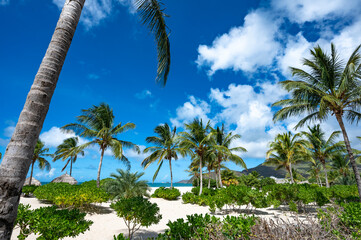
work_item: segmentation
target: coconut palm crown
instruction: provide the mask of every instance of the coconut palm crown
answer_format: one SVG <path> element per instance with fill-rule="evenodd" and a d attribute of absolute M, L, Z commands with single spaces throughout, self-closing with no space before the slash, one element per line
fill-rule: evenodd
<path fill-rule="evenodd" d="M 311 59 L 303 59 L 303 65 L 308 69 L 291 68 L 292 74 L 297 80 L 288 80 L 280 82 L 283 88 L 290 92 L 290 99 L 281 100 L 272 105 L 283 107 L 274 114 L 274 121 L 282 120 L 294 116 L 298 117 L 305 113 L 307 115 L 300 120 L 296 127 L 297 128 L 302 126 L 309 121 L 325 121 L 329 115 L 335 115 L 343 134 L 344 140 L 349 157 L 355 175 L 361 202 L 361 179 L 346 130 L 344 124 L 344 118 L 351 123 L 358 122 L 361 118 L 359 111 L 361 108 L 361 57 L 359 52 L 360 46 L 357 47 L 346 62 L 341 61 L 334 45 L 331 43 L 331 52 L 329 53 L 322 50 L 319 45 L 310 51 L 311 55 Z"/>
<path fill-rule="evenodd" d="M 140 151 L 138 146 L 131 142 L 118 139 L 116 135 L 135 128 L 135 124 L 129 123 L 122 125 L 122 123 L 114 124 L 114 118 L 113 111 L 107 103 L 102 103 L 98 106 L 94 106 L 86 110 L 82 110 L 83 114 L 77 117 L 78 123 L 73 123 L 63 126 L 62 129 L 73 131 L 83 137 L 92 138 L 93 140 L 83 145 L 82 148 L 92 145 L 98 145 L 100 149 L 101 153 L 100 161 L 98 169 L 97 182 L 97 187 L 99 187 L 100 181 L 100 176 L 104 153 L 108 149 L 110 149 L 114 157 L 120 160 L 127 165 L 128 169 L 130 165 L 129 161 L 123 153 L 123 147 L 130 148 L 139 153 Z"/>
<path fill-rule="evenodd" d="M 156 145 L 154 146 L 148 147 L 144 149 L 144 153 L 152 153 L 142 161 L 141 165 L 146 168 L 151 164 L 158 161 L 158 167 L 153 177 L 153 183 L 156 178 L 163 164 L 164 160 L 168 160 L 169 162 L 171 182 L 171 188 L 173 188 L 172 160 L 172 159 L 177 160 L 178 158 L 178 154 L 185 155 L 184 150 L 179 147 L 179 139 L 176 133 L 176 126 L 171 130 L 170 126 L 166 123 L 157 126 L 153 131 L 159 136 L 152 136 L 146 138 L 146 142 Z"/>
<path fill-rule="evenodd" d="M 340 131 L 333 131 L 327 140 L 325 138 L 325 134 L 321 129 L 319 124 L 312 127 L 308 127 L 308 131 L 304 131 L 301 133 L 305 136 L 309 143 L 311 156 L 315 161 L 319 161 L 322 164 L 325 176 L 326 186 L 329 189 L 329 184 L 327 175 L 326 162 L 331 160 L 333 156 L 345 150 L 344 143 L 335 141 L 339 135 Z"/>
<path fill-rule="evenodd" d="M 38 162 L 38 166 L 41 170 L 45 169 L 48 171 L 49 171 L 51 167 L 50 163 L 43 157 L 51 157 L 54 155 L 46 153 L 49 152 L 49 148 L 45 148 L 44 149 L 45 145 L 42 141 L 38 139 L 37 143 L 35 147 L 34 153 L 32 158 L 31 165 L 29 185 L 31 185 L 31 184 L 33 173 L 34 164 L 37 162 Z"/>
<path fill-rule="evenodd" d="M 68 164 L 70 163 L 70 172 L 69 174 L 71 177 L 72 173 L 72 164 L 76 162 L 78 155 L 84 156 L 84 147 L 86 146 L 80 146 L 78 145 L 79 139 L 78 137 L 71 137 L 73 138 L 68 138 L 63 141 L 63 143 L 58 146 L 53 161 L 58 161 L 56 160 L 62 159 L 63 161 L 67 160 L 66 164 L 65 165 L 61 171 L 64 171 Z"/>
<path fill-rule="evenodd" d="M 191 123 L 185 125 L 186 132 L 180 133 L 180 141 L 181 139 L 180 147 L 184 149 L 185 153 L 191 156 L 194 155 L 198 155 L 199 159 L 200 183 L 200 190 L 199 195 L 201 195 L 203 188 L 203 175 L 202 171 L 204 162 L 204 158 L 208 151 L 210 150 L 209 147 L 211 144 L 211 138 L 213 134 L 210 130 L 210 122 L 204 125 L 202 120 L 198 119 L 194 119 Z M 192 159 L 198 159 L 194 157 L 193 156 Z"/>
<path fill-rule="evenodd" d="M 295 183 L 293 176 L 292 165 L 298 162 L 307 160 L 307 148 L 308 144 L 306 140 L 302 139 L 300 133 L 294 135 L 293 136 L 291 132 L 287 132 L 289 133 L 279 134 L 276 136 L 274 141 L 270 143 L 270 148 L 266 154 L 266 160 L 263 165 L 267 165 L 276 166 L 276 170 L 283 168 L 285 168 L 290 176 L 291 183 Z"/>
<path fill-rule="evenodd" d="M 243 159 L 239 156 L 233 153 L 236 152 L 247 152 L 247 150 L 241 146 L 231 147 L 235 140 L 242 138 L 239 134 L 234 134 L 231 132 L 226 132 L 223 123 L 221 128 L 217 127 L 216 129 L 212 129 L 213 134 L 214 132 L 213 138 L 214 142 L 212 146 L 216 153 L 215 154 L 218 162 L 216 170 L 216 174 L 218 175 L 219 185 L 222 188 L 222 183 L 220 167 L 224 161 L 231 161 L 238 165 L 242 166 L 244 169 L 248 169 Z"/>

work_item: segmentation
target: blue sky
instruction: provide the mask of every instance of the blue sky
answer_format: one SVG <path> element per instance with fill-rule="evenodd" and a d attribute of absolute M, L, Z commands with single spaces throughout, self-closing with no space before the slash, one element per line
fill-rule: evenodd
<path fill-rule="evenodd" d="M 73 121 L 82 110 L 106 101 L 113 109 L 117 122 L 132 122 L 138 125 L 136 129 L 118 137 L 146 147 L 145 138 L 152 135 L 154 127 L 161 123 L 167 122 L 181 129 L 182 124 L 198 117 L 211 120 L 214 125 L 225 123 L 228 129 L 242 135 L 242 139 L 236 143 L 247 148 L 249 153 L 242 154 L 249 168 L 263 162 L 268 143 L 278 133 L 288 130 L 293 131 L 297 118 L 277 123 L 272 123 L 272 116 L 275 110 L 270 107 L 272 103 L 288 96 L 276 83 L 290 77 L 288 66 L 301 67 L 300 58 L 308 56 L 308 50 L 318 44 L 327 50 L 333 41 L 339 50 L 342 58 L 347 58 L 361 41 L 360 0 L 298 0 L 244 1 L 188 0 L 176 1 L 164 0 L 166 12 L 171 17 L 166 20 L 171 32 L 170 36 L 172 60 L 171 69 L 167 86 L 163 88 L 155 84 L 156 68 L 156 50 L 153 38 L 139 22 L 131 0 L 87 0 L 80 22 L 67 57 L 40 137 L 52 151 L 63 139 L 72 135 L 62 133 L 58 128 Z M 0 152 L 4 152 L 40 63 L 44 55 L 59 16 L 64 0 L 0 0 L 0 80 L 1 92 L 0 99 L 2 111 L 0 118 Z M 95 179 L 100 153 L 95 148 L 87 150 L 85 157 L 78 160 L 74 167 L 73 176 L 80 181 Z M 35 176 L 42 181 L 49 181 L 61 174 L 62 162 L 54 162 L 50 172 L 35 170 Z M 175 181 L 189 178 L 185 170 L 190 163 L 190 159 L 180 159 L 173 165 Z M 104 161 L 101 178 L 107 177 L 118 168 L 124 168 L 123 164 L 107 155 Z M 143 171 L 139 164 L 145 156 L 126 150 L 126 155 L 131 161 L 133 171 Z M 355 137 L 361 135 L 357 126 L 347 125 L 354 147 L 360 146 Z M 158 176 L 157 182 L 169 182 L 169 169 L 166 163 Z M 338 130 L 337 122 L 331 118 L 321 126 L 328 132 Z M 145 170 L 145 178 L 150 181 L 157 166 L 152 166 Z M 239 166 L 230 165 L 232 169 L 241 170 Z"/>

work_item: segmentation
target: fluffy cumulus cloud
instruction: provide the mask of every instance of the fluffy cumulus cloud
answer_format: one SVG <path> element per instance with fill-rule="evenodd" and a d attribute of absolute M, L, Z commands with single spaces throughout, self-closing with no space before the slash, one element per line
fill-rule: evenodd
<path fill-rule="evenodd" d="M 231 28 L 229 32 L 215 38 L 211 45 L 199 45 L 197 63 L 199 67 L 205 67 L 209 76 L 220 70 L 229 69 L 251 73 L 257 72 L 261 69 L 275 70 L 274 65 L 285 78 L 290 76 L 289 66 L 302 67 L 301 58 L 309 56 L 309 50 L 319 44 L 323 49 L 329 49 L 331 41 L 336 44 L 342 58 L 347 58 L 350 54 L 361 42 L 361 22 L 359 0 L 350 0 L 346 2 L 342 0 L 272 0 L 267 8 L 256 9 L 245 16 L 243 25 Z M 295 23 L 294 32 L 288 32 L 290 22 Z M 306 38 L 305 32 L 312 36 L 312 40 Z M 307 26 L 306 22 L 312 22 Z"/>
<path fill-rule="evenodd" d="M 151 98 L 152 96 L 152 95 L 151 91 L 150 91 L 146 89 L 142 91 L 135 94 L 135 97 L 139 99 Z"/>
<path fill-rule="evenodd" d="M 73 137 L 76 137 L 76 134 L 73 132 L 65 132 L 59 128 L 55 126 L 48 131 L 44 132 L 40 135 L 41 142 L 42 141 L 44 142 L 46 146 L 51 147 L 56 147 L 62 143 L 65 139 Z M 83 144 L 87 141 L 85 139 L 81 138 L 79 138 L 79 144 Z"/>
<path fill-rule="evenodd" d="M 50 178 L 54 176 L 55 174 L 56 168 L 51 168 L 49 172 L 47 172 L 44 170 L 36 174 L 35 176 L 39 178 Z"/>
<path fill-rule="evenodd" d="M 135 6 L 133 0 L 87 0 L 83 9 L 80 21 L 82 22 L 87 29 L 89 29 L 101 23 L 105 19 L 110 16 L 114 7 L 118 4 L 128 7 L 129 11 L 134 14 L 135 10 Z M 65 0 L 53 0 L 53 3 L 60 9 L 64 7 Z M 0 0 L 0 4 L 2 1 L 6 2 L 6 0 Z"/>
<path fill-rule="evenodd" d="M 201 45 L 199 46 L 198 51 L 199 55 L 197 61 L 198 66 L 205 66 L 210 68 L 207 74 L 211 75 L 218 70 L 232 69 L 236 71 L 241 70 L 247 72 L 253 71 L 261 67 L 266 66 L 271 64 L 274 58 L 278 53 L 281 45 L 275 40 L 277 36 L 277 32 L 279 25 L 279 21 L 275 20 L 271 15 L 263 11 L 254 11 L 245 17 L 243 26 L 233 28 L 228 32 L 216 38 L 213 42 L 211 46 Z"/>
<path fill-rule="evenodd" d="M 211 112 L 210 106 L 207 102 L 196 98 L 194 96 L 190 96 L 188 101 L 183 104 L 183 106 L 178 107 L 176 110 L 176 117 L 170 119 L 172 125 L 177 127 L 181 126 L 185 123 L 187 123 L 191 122 L 194 118 L 199 118 L 204 120 L 202 121 L 208 121 L 209 119 L 207 115 Z"/>
<path fill-rule="evenodd" d="M 352 14 L 356 13 L 355 9 L 359 8 L 360 1 L 356 0 L 298 0 L 273 0 L 271 4 L 274 9 L 280 11 L 289 19 L 294 22 L 302 24 L 302 23 L 307 22 L 322 20 L 337 17 L 343 17 Z"/>

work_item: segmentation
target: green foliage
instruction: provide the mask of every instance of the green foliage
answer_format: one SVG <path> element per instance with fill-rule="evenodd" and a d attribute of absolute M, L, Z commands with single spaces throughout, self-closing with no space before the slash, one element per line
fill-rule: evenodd
<path fill-rule="evenodd" d="M 28 186 L 23 186 L 22 191 L 22 192 L 24 195 L 25 196 L 30 196 L 38 187 L 39 186 L 31 185 L 26 185 Z"/>
<path fill-rule="evenodd" d="M 108 193 L 115 199 L 126 198 L 130 198 L 140 196 L 148 196 L 147 190 L 150 190 L 146 180 L 139 180 L 145 173 L 137 173 L 139 172 L 131 173 L 128 169 L 128 172 L 120 169 L 116 169 L 118 174 L 112 173 L 111 176 L 112 178 L 108 179 L 103 185 L 103 189 Z"/>
<path fill-rule="evenodd" d="M 159 187 L 161 188 L 157 188 L 153 194 L 152 193 L 151 197 L 156 198 L 162 198 L 168 200 L 175 200 L 181 195 L 180 191 L 176 188 L 169 188 Z"/>
<path fill-rule="evenodd" d="M 245 216 L 241 215 L 237 217 L 233 216 L 232 217 L 228 216 L 222 221 L 218 218 L 211 216 L 207 214 L 203 215 L 193 214 L 195 215 L 187 215 L 187 220 L 182 219 L 178 219 L 172 223 L 171 221 L 166 225 L 170 228 L 166 230 L 164 234 L 159 234 L 158 239 L 227 239 L 250 239 L 251 227 L 255 224 L 257 219 L 253 216 Z"/>
<path fill-rule="evenodd" d="M 123 219 L 128 228 L 129 238 L 132 239 L 133 235 L 141 226 L 148 227 L 153 224 L 157 224 L 162 217 L 159 213 L 159 208 L 156 203 L 152 203 L 148 200 L 142 197 L 135 197 L 126 199 L 126 198 L 121 199 L 115 203 L 113 203 L 109 206 L 116 211 L 118 217 L 124 218 Z"/>
<path fill-rule="evenodd" d="M 20 233 L 17 239 L 23 240 L 27 238 L 30 234 L 34 233 L 38 235 L 37 239 L 42 240 L 54 240 L 61 239 L 65 237 L 74 237 L 86 231 L 93 222 L 92 221 L 84 220 L 85 214 L 76 209 L 70 210 L 65 209 L 63 210 L 57 210 L 56 206 L 48 207 L 42 207 L 34 210 L 30 210 L 30 205 L 19 204 L 17 218 L 14 224 L 20 227 Z"/>
<path fill-rule="evenodd" d="M 96 203 L 100 203 L 105 202 L 109 200 L 109 195 L 101 188 L 96 188 L 96 182 L 94 179 L 93 181 L 85 182 L 79 185 L 71 185 L 67 183 L 50 183 L 43 186 L 38 187 L 34 192 L 34 196 L 41 200 L 45 200 L 57 205 L 62 208 L 81 208 L 85 210 L 89 208 L 91 204 Z"/>
<path fill-rule="evenodd" d="M 204 188 L 208 187 L 208 177 L 205 177 L 205 175 L 203 175 L 203 186 Z M 196 178 L 194 178 L 192 184 L 192 186 L 196 187 L 199 186 L 199 181 L 200 181 L 198 177 Z M 210 182 L 210 186 L 211 188 L 215 188 L 216 186 L 216 181 L 215 179 L 211 179 Z"/>

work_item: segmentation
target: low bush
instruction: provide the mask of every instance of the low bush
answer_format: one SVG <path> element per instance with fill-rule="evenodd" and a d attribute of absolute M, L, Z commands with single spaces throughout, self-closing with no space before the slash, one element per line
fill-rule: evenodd
<path fill-rule="evenodd" d="M 96 188 L 96 181 L 88 181 L 90 182 L 85 182 L 79 185 L 71 185 L 67 183 L 50 183 L 43 186 L 37 188 L 34 192 L 34 196 L 41 200 L 45 200 L 50 202 L 62 208 L 80 208 L 84 210 L 89 209 L 93 203 L 100 203 L 105 202 L 109 200 L 109 195 L 101 188 Z"/>
<path fill-rule="evenodd" d="M 111 204 L 110 207 L 116 211 L 118 217 L 122 217 L 125 223 L 128 228 L 128 236 L 131 240 L 134 234 L 141 226 L 148 227 L 153 224 L 157 224 L 162 217 L 159 213 L 159 208 L 156 203 L 152 203 L 148 200 L 142 197 L 135 197 L 131 198 L 123 198 L 116 202 Z M 121 236 L 118 237 L 122 240 Z"/>
<path fill-rule="evenodd" d="M 84 218 L 86 214 L 80 212 L 76 209 L 70 210 L 65 209 L 63 210 L 57 210 L 56 206 L 48 207 L 42 207 L 34 210 L 30 210 L 30 205 L 19 204 L 17 218 L 14 224 L 20 228 L 20 234 L 18 235 L 18 239 L 22 240 L 26 239 L 29 235 L 33 233 L 39 235 L 38 239 L 54 240 L 61 239 L 65 237 L 74 237 L 86 231 L 93 222 L 85 219 Z"/>
<path fill-rule="evenodd" d="M 181 195 L 180 191 L 176 188 L 169 188 L 159 187 L 161 188 L 157 188 L 153 194 L 150 196 L 153 198 L 162 198 L 168 200 L 175 200 Z"/>
<path fill-rule="evenodd" d="M 28 186 L 23 186 L 22 190 L 22 194 L 23 193 L 25 197 L 27 197 L 33 194 L 33 193 L 38 187 L 39 186 L 31 185 L 26 185 Z"/>

